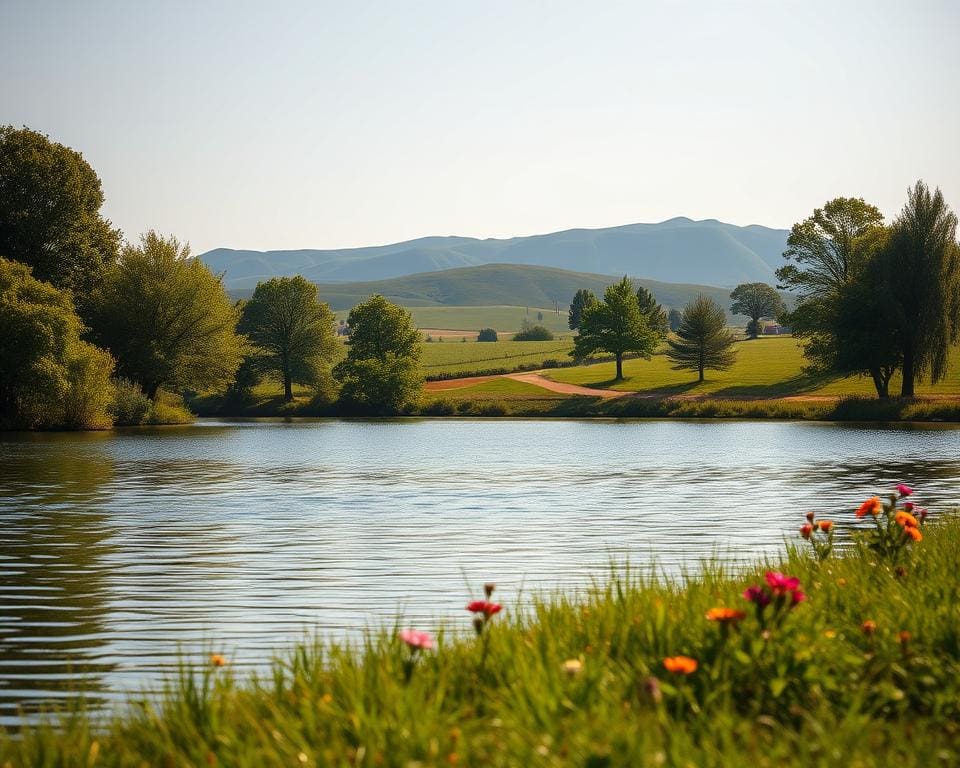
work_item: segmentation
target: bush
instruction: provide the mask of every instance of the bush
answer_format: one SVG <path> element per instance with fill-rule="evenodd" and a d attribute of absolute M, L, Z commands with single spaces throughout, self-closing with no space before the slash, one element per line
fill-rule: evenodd
<path fill-rule="evenodd" d="M 553 333 L 548 329 L 541 325 L 533 325 L 528 320 L 524 320 L 521 326 L 521 330 L 513 337 L 513 341 L 550 341 L 554 339 Z"/>
<path fill-rule="evenodd" d="M 109 411 L 113 419 L 114 424 L 122 426 L 131 425 L 138 425 L 144 423 L 151 409 L 151 401 L 143 392 L 139 384 L 124 378 L 120 378 L 113 381 L 113 400 L 109 407 Z"/>
<path fill-rule="evenodd" d="M 509 413 L 509 409 L 505 402 L 499 401 L 489 401 L 478 404 L 477 411 L 478 415 L 486 417 L 491 417 L 504 416 Z"/>
<path fill-rule="evenodd" d="M 91 344 L 80 341 L 75 344 L 70 358 L 67 363 L 67 386 L 63 401 L 63 426 L 72 429 L 109 429 L 113 422 L 110 411 L 114 396 L 111 380 L 114 363 L 113 359 L 109 353 Z"/>
<path fill-rule="evenodd" d="M 498 341 L 497 332 L 491 328 L 485 328 L 479 331 L 478 342 L 494 342 Z"/>
<path fill-rule="evenodd" d="M 455 414 L 455 407 L 450 401 L 443 399 L 436 399 L 425 405 L 421 411 L 423 415 L 434 416 L 449 416 Z"/>
<path fill-rule="evenodd" d="M 171 425 L 192 423 L 194 418 L 192 413 L 188 410 L 181 396 L 160 391 L 152 405 L 145 423 L 153 425 Z"/>
<path fill-rule="evenodd" d="M 474 401 L 465 400 L 457 403 L 456 410 L 459 415 L 475 415 L 476 411 Z"/>

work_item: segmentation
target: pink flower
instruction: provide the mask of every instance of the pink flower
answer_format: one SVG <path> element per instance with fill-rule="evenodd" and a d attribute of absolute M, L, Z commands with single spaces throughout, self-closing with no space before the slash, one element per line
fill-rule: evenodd
<path fill-rule="evenodd" d="M 903 505 L 903 509 L 908 512 L 912 513 L 915 506 L 912 502 L 905 502 Z"/>
<path fill-rule="evenodd" d="M 796 577 L 788 577 L 779 572 L 769 571 L 765 574 L 765 578 L 774 596 L 780 596 L 790 592 L 794 592 L 800 588 L 800 580 Z"/>
<path fill-rule="evenodd" d="M 768 605 L 771 599 L 769 594 L 764 589 L 758 585 L 754 585 L 745 590 L 743 596 L 747 601 L 752 602 L 762 607 Z"/>
<path fill-rule="evenodd" d="M 792 605 L 796 605 L 808 599 L 804 592 L 798 589 L 792 592 L 792 597 L 791 599 Z"/>
<path fill-rule="evenodd" d="M 411 648 L 417 650 L 431 650 L 434 646 L 434 640 L 432 636 L 429 632 L 414 630 L 416 629 L 405 629 L 398 632 L 399 638 Z"/>
<path fill-rule="evenodd" d="M 911 495 L 915 491 L 910 487 L 905 484 L 901 483 L 897 485 L 896 484 L 895 488 L 898 493 L 900 497 L 906 497 Z"/>

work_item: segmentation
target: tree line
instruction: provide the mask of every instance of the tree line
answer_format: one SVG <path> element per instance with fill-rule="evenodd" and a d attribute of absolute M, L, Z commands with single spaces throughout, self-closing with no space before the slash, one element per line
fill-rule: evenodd
<path fill-rule="evenodd" d="M 419 335 L 408 312 L 377 295 L 353 308 L 347 322 L 352 332 L 345 348 L 336 338 L 334 316 L 328 305 L 318 299 L 316 286 L 301 277 L 277 278 L 258 284 L 249 301 L 233 302 L 216 276 L 177 239 L 148 231 L 137 243 L 123 243 L 122 234 L 101 213 L 104 198 L 99 178 L 79 153 L 31 130 L 0 126 L 0 426 L 10 428 L 101 428 L 114 424 L 165 420 L 163 395 L 229 389 L 233 397 L 243 397 L 265 375 L 281 380 L 286 400 L 292 399 L 294 383 L 310 387 L 319 401 L 337 401 L 343 410 L 373 413 L 396 413 L 416 400 L 421 390 Z"/>

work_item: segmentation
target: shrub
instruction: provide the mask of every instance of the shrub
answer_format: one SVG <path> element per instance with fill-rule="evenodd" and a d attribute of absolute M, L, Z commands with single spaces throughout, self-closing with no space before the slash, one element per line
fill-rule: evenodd
<path fill-rule="evenodd" d="M 553 333 L 544 326 L 531 324 L 528 320 L 524 320 L 521 326 L 521 330 L 513 336 L 513 341 L 550 341 L 554 339 Z"/>
<path fill-rule="evenodd" d="M 478 404 L 477 412 L 479 416 L 489 417 L 504 416 L 509 413 L 509 409 L 505 402 L 499 401 L 489 401 Z"/>
<path fill-rule="evenodd" d="M 113 359 L 109 353 L 91 344 L 80 341 L 73 347 L 71 356 L 67 363 L 67 386 L 63 400 L 63 426 L 72 429 L 109 429 L 113 422 L 109 409 L 114 398 L 111 380 L 114 363 Z"/>
<path fill-rule="evenodd" d="M 164 425 L 187 424 L 193 422 L 193 415 L 187 408 L 181 396 L 160 391 L 152 405 L 145 423 L 153 425 Z"/>
<path fill-rule="evenodd" d="M 478 342 L 494 342 L 498 341 L 498 338 L 496 330 L 489 328 L 485 328 L 479 331 Z"/>
<path fill-rule="evenodd" d="M 458 402 L 455 409 L 459 415 L 473 415 L 476 413 L 475 404 L 469 400 Z"/>
<path fill-rule="evenodd" d="M 113 381 L 113 402 L 108 406 L 115 425 L 136 425 L 144 423 L 151 409 L 151 402 L 137 383 L 125 378 L 120 378 Z"/>
<path fill-rule="evenodd" d="M 455 414 L 455 406 L 450 401 L 443 399 L 436 399 L 426 404 L 421 411 L 423 415 L 434 416 L 449 416 Z"/>

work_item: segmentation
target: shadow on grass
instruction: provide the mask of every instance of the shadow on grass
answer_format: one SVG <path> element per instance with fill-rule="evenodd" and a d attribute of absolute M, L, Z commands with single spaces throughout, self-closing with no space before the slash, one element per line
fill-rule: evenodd
<path fill-rule="evenodd" d="M 720 398 L 727 397 L 781 397 L 811 393 L 841 377 L 821 375 L 814 375 L 802 373 L 787 379 L 769 384 L 747 385 L 732 385 L 712 392 L 711 396 Z"/>

